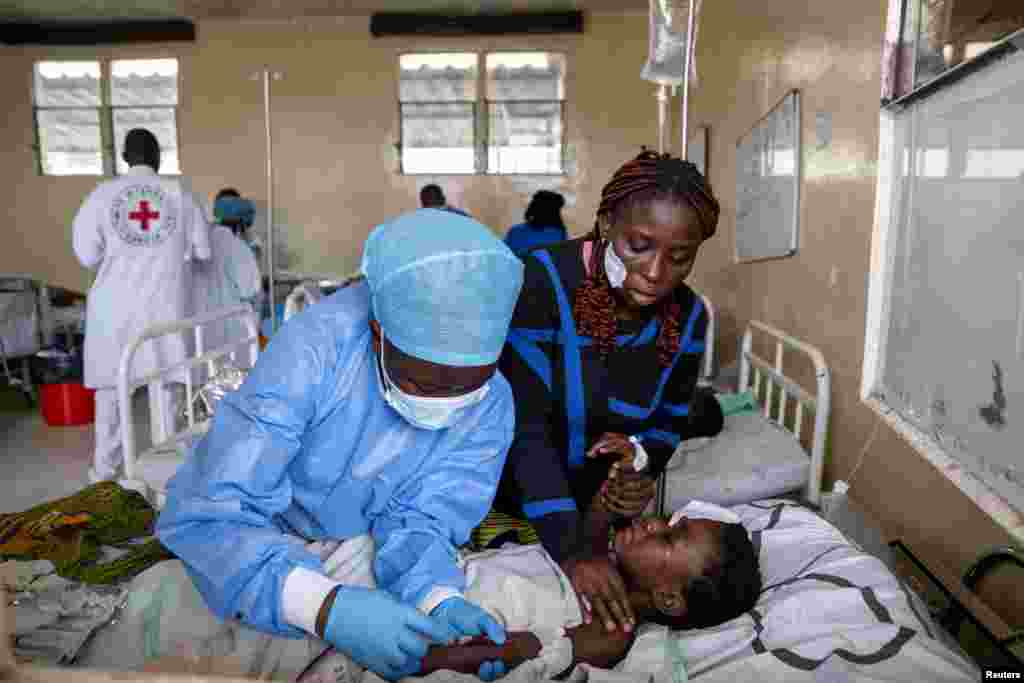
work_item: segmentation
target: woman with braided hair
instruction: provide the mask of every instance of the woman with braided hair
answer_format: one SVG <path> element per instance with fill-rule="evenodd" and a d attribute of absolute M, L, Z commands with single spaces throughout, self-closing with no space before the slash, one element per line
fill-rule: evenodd
<path fill-rule="evenodd" d="M 684 282 L 694 266 L 700 245 L 715 233 L 720 208 L 707 181 L 690 162 L 645 151 L 619 168 L 603 189 L 593 234 L 530 252 L 526 260 L 523 285 L 499 367 L 512 386 L 516 405 L 516 432 L 502 476 L 495 507 L 499 511 L 529 520 L 544 546 L 571 579 L 589 620 L 595 614 L 609 629 L 631 629 L 634 621 L 625 586 L 609 557 L 607 537 L 591 531 L 638 517 L 655 495 L 655 481 L 681 439 L 704 435 L 691 418 L 707 320 L 701 299 Z M 721 411 L 712 397 L 707 408 L 718 413 L 714 433 L 721 429 Z"/>

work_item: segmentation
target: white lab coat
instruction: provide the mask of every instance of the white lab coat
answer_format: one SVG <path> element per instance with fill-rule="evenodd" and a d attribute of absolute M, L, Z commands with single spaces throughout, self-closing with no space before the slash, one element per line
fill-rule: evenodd
<path fill-rule="evenodd" d="M 88 196 L 76 215 L 73 225 L 73 245 L 78 260 L 87 268 L 98 268 L 96 278 L 88 294 L 84 364 L 86 386 L 99 389 L 115 387 L 120 356 L 124 347 L 153 325 L 182 319 L 186 316 L 190 275 L 187 262 L 193 259 L 207 260 L 210 256 L 209 227 L 200 204 L 179 178 L 159 177 L 149 166 L 134 166 L 123 176 L 102 183 Z M 137 377 L 184 360 L 184 343 L 179 335 L 148 342 L 137 354 L 132 373 Z"/>
<path fill-rule="evenodd" d="M 261 283 L 259 265 L 251 248 L 224 225 L 214 225 L 210 232 L 211 256 L 209 261 L 192 264 L 193 275 L 191 315 L 197 315 L 219 309 L 245 303 L 251 306 L 257 302 L 261 291 Z M 225 344 L 230 340 L 241 340 L 247 335 L 244 325 L 237 319 L 219 321 L 203 326 L 203 336 L 204 350 L 215 349 Z"/>

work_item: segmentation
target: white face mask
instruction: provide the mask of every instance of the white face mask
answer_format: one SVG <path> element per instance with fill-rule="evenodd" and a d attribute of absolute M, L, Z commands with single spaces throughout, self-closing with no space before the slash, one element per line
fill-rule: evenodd
<path fill-rule="evenodd" d="M 387 372 L 383 358 L 383 340 L 379 360 L 384 379 L 383 396 L 385 400 L 398 414 L 415 427 L 433 431 L 449 427 L 456 422 L 462 411 L 483 400 L 489 391 L 489 383 L 485 384 L 472 392 L 460 396 L 450 397 L 423 397 L 410 395 L 402 391 L 391 379 Z"/>
<path fill-rule="evenodd" d="M 623 262 L 616 252 L 613 245 L 610 241 L 606 241 L 605 246 L 604 266 L 607 277 L 612 288 L 617 289 L 621 288 L 627 275 L 627 271 Z"/>

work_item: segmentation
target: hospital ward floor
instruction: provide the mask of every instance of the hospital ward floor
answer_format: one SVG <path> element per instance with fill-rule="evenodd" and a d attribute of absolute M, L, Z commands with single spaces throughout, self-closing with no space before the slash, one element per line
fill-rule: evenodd
<path fill-rule="evenodd" d="M 39 503 L 73 494 L 88 485 L 87 472 L 92 460 L 94 425 L 49 427 L 44 420 L 37 402 L 30 407 L 23 394 L 3 385 L 0 389 L 0 488 L 0 514 L 24 511 Z M 143 443 L 148 442 L 148 420 L 144 420 L 147 403 L 144 391 L 135 396 L 134 413 L 136 428 Z"/>

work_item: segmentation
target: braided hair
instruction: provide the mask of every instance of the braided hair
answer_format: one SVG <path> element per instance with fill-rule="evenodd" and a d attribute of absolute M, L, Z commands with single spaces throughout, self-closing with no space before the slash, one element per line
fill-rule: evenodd
<path fill-rule="evenodd" d="M 589 274 L 574 294 L 573 314 L 579 334 L 592 337 L 599 354 L 605 359 L 614 346 L 618 323 L 616 311 L 617 303 L 604 271 L 604 251 L 610 244 L 600 236 L 600 222 L 603 218 L 614 225 L 628 209 L 659 199 L 669 199 L 684 205 L 692 211 L 701 229 L 704 241 L 714 235 L 717 225 L 720 208 L 709 183 L 692 163 L 644 149 L 637 157 L 620 167 L 603 189 L 593 232 L 589 239 L 597 243 L 591 254 Z M 679 348 L 681 336 L 681 308 L 671 294 L 657 305 L 660 328 L 657 344 L 659 364 L 669 367 Z"/>

